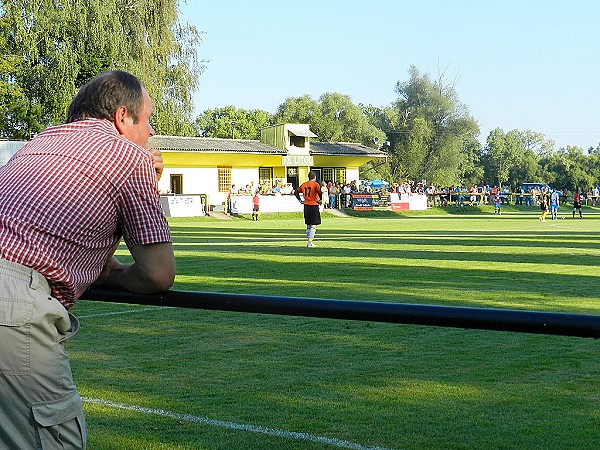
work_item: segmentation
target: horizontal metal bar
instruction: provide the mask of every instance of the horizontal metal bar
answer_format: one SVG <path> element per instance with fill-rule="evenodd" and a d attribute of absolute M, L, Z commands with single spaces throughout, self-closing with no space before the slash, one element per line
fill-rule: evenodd
<path fill-rule="evenodd" d="M 516 332 L 596 338 L 600 338 L 600 316 L 579 314 L 539 312 L 515 310 L 407 304 L 383 302 L 349 301 L 296 297 L 265 296 L 188 291 L 170 291 L 160 294 L 145 295 L 117 290 L 90 288 L 81 298 L 87 300 L 174 307 L 297 316 L 380 322 Z"/>

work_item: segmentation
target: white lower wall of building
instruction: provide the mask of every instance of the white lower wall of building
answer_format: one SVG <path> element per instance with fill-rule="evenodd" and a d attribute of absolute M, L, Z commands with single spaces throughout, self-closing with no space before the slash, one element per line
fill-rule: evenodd
<path fill-rule="evenodd" d="M 347 183 L 351 183 L 352 181 L 356 181 L 357 185 L 359 182 L 359 169 L 357 168 L 346 168 L 346 181 Z"/>
<path fill-rule="evenodd" d="M 203 168 L 199 167 L 196 168 L 165 168 L 159 183 L 159 191 L 164 194 L 169 193 L 171 187 L 170 183 L 171 175 L 182 175 L 182 194 L 186 195 L 203 194 L 208 196 L 208 205 L 220 205 L 227 200 L 227 192 L 219 192 L 218 168 L 214 167 Z M 231 173 L 231 182 L 237 189 L 248 186 L 255 188 L 258 186 L 258 168 L 232 168 Z"/>
<path fill-rule="evenodd" d="M 258 168 L 236 168 L 234 167 L 231 174 L 232 178 L 232 182 L 238 190 L 241 188 L 257 189 L 258 185 Z"/>
<path fill-rule="evenodd" d="M 218 191 L 218 173 L 216 168 L 165 168 L 158 185 L 160 193 L 168 193 L 171 187 L 170 185 L 171 175 L 182 175 L 183 183 L 183 190 L 182 194 L 207 194 L 210 192 Z"/>
<path fill-rule="evenodd" d="M 303 212 L 303 206 L 294 195 L 269 195 L 267 196 L 259 196 L 259 208 L 260 212 L 270 213 L 279 212 Z M 232 196 L 232 212 L 242 214 L 251 214 L 253 209 L 253 196 L 240 196 Z"/>
<path fill-rule="evenodd" d="M 227 200 L 227 192 L 219 192 L 218 168 L 214 167 L 198 167 L 194 168 L 165 168 L 161 179 L 159 182 L 159 191 L 164 194 L 169 193 L 171 175 L 182 175 L 182 195 L 188 195 L 203 194 L 207 196 L 208 205 L 222 205 Z M 248 187 L 252 190 L 257 188 L 259 184 L 258 175 L 258 168 L 237 168 L 233 167 L 231 171 L 231 183 L 238 189 Z M 346 168 L 346 182 L 359 181 L 359 168 Z M 301 183 L 307 180 L 300 180 Z"/>

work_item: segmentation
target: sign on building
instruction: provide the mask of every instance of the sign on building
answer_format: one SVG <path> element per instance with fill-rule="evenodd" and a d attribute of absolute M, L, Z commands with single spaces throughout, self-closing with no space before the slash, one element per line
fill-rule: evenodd
<path fill-rule="evenodd" d="M 282 156 L 282 166 L 313 166 L 314 162 L 313 157 L 308 155 L 288 155 L 286 156 Z"/>
<path fill-rule="evenodd" d="M 186 217 L 201 216 L 205 215 L 206 208 L 205 204 L 206 198 L 205 196 L 197 195 L 181 196 L 178 195 L 174 196 L 161 196 L 160 199 L 166 217 Z"/>

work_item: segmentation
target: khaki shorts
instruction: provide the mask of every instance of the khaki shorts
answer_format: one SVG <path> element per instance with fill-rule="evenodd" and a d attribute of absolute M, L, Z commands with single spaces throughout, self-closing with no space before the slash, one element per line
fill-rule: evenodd
<path fill-rule="evenodd" d="M 73 380 L 68 356 L 64 348 L 64 342 L 75 334 L 79 327 L 78 321 L 51 295 L 47 281 L 37 272 L 20 265 L 0 259 L 0 350 L 0 449 L 85 449 L 87 433 L 81 400 Z"/>

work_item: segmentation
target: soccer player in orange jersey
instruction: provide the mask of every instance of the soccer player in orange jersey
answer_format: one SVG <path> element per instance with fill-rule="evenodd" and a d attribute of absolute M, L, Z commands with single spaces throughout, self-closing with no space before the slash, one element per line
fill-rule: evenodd
<path fill-rule="evenodd" d="M 313 242 L 316 231 L 316 226 L 321 224 L 321 219 L 319 207 L 319 204 L 321 200 L 321 187 L 316 181 L 316 172 L 310 170 L 309 175 L 309 180 L 298 187 L 295 192 L 296 197 L 304 204 L 304 217 L 306 226 L 307 246 L 308 248 L 317 246 Z M 303 199 L 299 198 L 302 193 Z"/>

